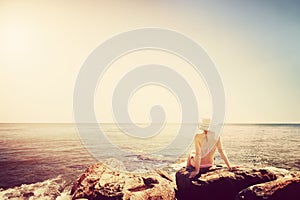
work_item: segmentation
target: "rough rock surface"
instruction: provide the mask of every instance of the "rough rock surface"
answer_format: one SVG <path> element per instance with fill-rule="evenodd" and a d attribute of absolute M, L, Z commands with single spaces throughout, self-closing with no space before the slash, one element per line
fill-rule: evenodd
<path fill-rule="evenodd" d="M 262 183 L 273 181 L 280 183 L 280 180 L 287 185 L 291 185 L 286 190 L 282 190 L 284 194 L 295 189 L 295 187 L 299 187 L 299 184 L 295 186 L 291 184 L 299 183 L 295 180 L 291 181 L 292 183 L 287 182 L 286 177 L 289 177 L 290 173 L 289 171 L 272 167 L 266 168 L 257 169 L 247 168 L 240 168 L 233 170 L 229 170 L 224 167 L 214 167 L 208 172 L 192 180 L 188 178 L 190 173 L 194 169 L 184 167 L 176 173 L 177 195 L 176 193 L 177 199 L 183 200 L 190 199 L 188 200 L 199 199 L 212 199 L 216 200 L 221 199 L 263 199 L 261 198 L 252 198 L 256 195 L 252 193 L 253 189 L 250 188 L 256 185 Z M 272 185 L 265 184 L 267 185 L 262 184 L 260 189 L 255 189 L 255 191 L 263 190 L 264 187 L 269 188 L 265 190 L 272 190 Z M 243 191 L 239 193 L 242 189 Z"/>
<path fill-rule="evenodd" d="M 138 200 L 157 200 L 159 199 L 164 200 L 175 199 L 175 193 L 174 189 L 175 185 L 172 179 L 168 174 L 161 171 L 152 172 L 141 174 L 126 173 L 119 171 L 114 171 L 112 170 L 102 163 L 98 163 L 89 167 L 80 177 L 74 184 L 71 191 L 72 197 L 74 199 L 84 198 L 89 199 L 119 200 L 123 199 Z"/>
<path fill-rule="evenodd" d="M 117 162 L 109 162 L 114 164 L 113 170 L 102 163 L 98 163 L 91 166 L 86 170 L 74 184 L 71 193 L 75 199 L 134 200 L 192 200 L 196 199 L 225 200 L 261 200 L 265 199 L 272 200 L 298 200 L 300 195 L 300 172 L 290 172 L 286 170 L 273 167 L 259 168 L 240 167 L 234 170 L 229 170 L 225 167 L 220 166 L 211 168 L 208 172 L 204 173 L 193 179 L 188 179 L 190 172 L 194 169 L 182 167 L 176 174 L 176 185 L 170 175 L 164 171 L 159 170 L 147 173 L 127 173 L 122 171 L 122 166 Z"/>
<path fill-rule="evenodd" d="M 238 195 L 236 199 L 241 200 L 247 199 L 250 200 L 263 200 L 267 199 L 272 200 L 296 200 L 300 199 L 300 174 L 292 174 L 282 178 L 268 182 L 251 186 L 241 191 Z"/>

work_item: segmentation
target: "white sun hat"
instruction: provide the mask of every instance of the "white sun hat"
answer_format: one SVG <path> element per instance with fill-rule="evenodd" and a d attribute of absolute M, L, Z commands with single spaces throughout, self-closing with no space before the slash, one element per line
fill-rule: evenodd
<path fill-rule="evenodd" d="M 211 122 L 211 119 L 207 118 L 202 118 L 200 125 L 199 123 L 199 128 L 202 130 L 208 130 Z"/>

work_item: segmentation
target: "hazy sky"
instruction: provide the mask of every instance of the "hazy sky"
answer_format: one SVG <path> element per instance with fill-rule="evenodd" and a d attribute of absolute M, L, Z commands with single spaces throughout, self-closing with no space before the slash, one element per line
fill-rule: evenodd
<path fill-rule="evenodd" d="M 73 122 L 73 94 L 75 81 L 82 64 L 91 52 L 101 43 L 115 34 L 143 27 L 159 27 L 175 30 L 188 36 L 200 44 L 214 61 L 223 81 L 226 98 L 226 122 L 300 122 L 300 5 L 299 1 L 265 1 L 261 0 L 211 1 L 169 1 L 165 0 L 133 1 L 30 1 L 0 1 L 0 122 Z M 100 105 L 99 93 L 103 92 L 109 96 L 122 70 L 118 70 L 118 65 L 135 65 L 148 62 L 163 63 L 171 65 L 189 78 L 192 85 L 202 87 L 187 65 L 174 56 L 150 51 L 131 55 L 118 62 L 110 71 L 115 73 L 106 77 L 105 89 L 100 89 L 95 95 L 95 107 L 97 115 L 109 122 L 112 119 L 109 106 Z M 167 115 L 169 121 L 177 121 L 180 110 L 174 97 L 160 88 L 148 87 L 136 94 L 129 108 L 133 119 L 142 121 L 147 120 L 149 108 L 153 104 L 161 103 L 165 105 L 166 111 L 170 111 Z M 201 115 L 209 115 L 211 111 L 208 93 L 203 88 L 198 92 Z M 141 94 L 151 94 L 146 96 Z"/>

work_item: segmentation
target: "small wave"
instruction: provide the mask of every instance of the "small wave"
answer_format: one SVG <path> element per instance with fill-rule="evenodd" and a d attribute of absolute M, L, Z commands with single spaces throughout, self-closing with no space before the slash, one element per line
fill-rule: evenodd
<path fill-rule="evenodd" d="M 145 161 L 155 162 L 172 163 L 173 161 L 174 160 L 169 157 L 167 157 L 163 155 L 156 155 L 142 154 L 138 154 L 137 157 L 138 160 Z"/>
<path fill-rule="evenodd" d="M 23 184 L 19 186 L 12 188 L 5 189 L 0 189 L 0 199 L 3 200 L 13 199 L 17 200 L 22 199 L 27 200 L 36 200 L 40 199 L 45 200 L 69 200 L 71 199 L 70 190 L 71 185 L 66 183 L 66 181 L 61 177 L 63 176 L 58 176 L 58 177 L 40 182 L 29 184 Z"/>

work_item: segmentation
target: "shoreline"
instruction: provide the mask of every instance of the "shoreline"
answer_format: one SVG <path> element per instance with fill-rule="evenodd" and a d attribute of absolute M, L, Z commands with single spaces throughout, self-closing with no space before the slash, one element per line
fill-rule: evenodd
<path fill-rule="evenodd" d="M 76 177 L 73 177 L 73 181 L 71 180 L 68 181 L 64 179 L 63 175 L 60 175 L 57 177 L 49 179 L 39 182 L 28 184 L 23 184 L 19 186 L 16 186 L 5 189 L 1 188 L 0 191 L 0 197 L 3 197 L 5 200 L 5 196 L 16 197 L 16 198 L 22 196 L 22 197 L 33 196 L 35 197 L 40 195 L 44 196 L 53 197 L 58 200 L 71 200 L 72 196 L 70 192 L 74 186 L 74 182 L 78 181 L 80 176 Z M 110 159 L 109 161 L 106 161 L 106 164 L 103 163 L 105 167 L 111 171 L 119 173 L 124 173 L 130 176 L 139 176 L 143 177 L 147 174 L 153 174 L 154 172 L 158 172 L 163 173 L 165 177 L 170 177 L 170 179 L 175 183 L 177 173 L 184 168 L 185 163 L 178 163 L 174 162 L 167 167 L 157 170 L 153 169 L 146 172 L 133 172 L 125 171 L 122 167 L 122 163 L 117 160 Z M 296 172 L 300 174 L 300 171 L 292 171 L 274 167 L 270 166 L 268 167 L 262 167 L 261 169 L 270 169 L 274 170 L 275 169 L 281 171 L 285 171 L 289 173 L 294 173 Z M 261 168 L 253 166 L 240 166 L 240 169 L 259 169 Z M 221 165 L 214 167 L 218 169 L 222 168 L 226 170 L 223 172 L 226 174 L 227 168 Z M 97 165 L 98 164 L 91 164 L 85 171 L 81 173 L 81 175 L 87 172 L 90 167 Z M 108 164 L 112 164 L 109 167 Z M 176 188 L 175 186 L 172 187 Z"/>

